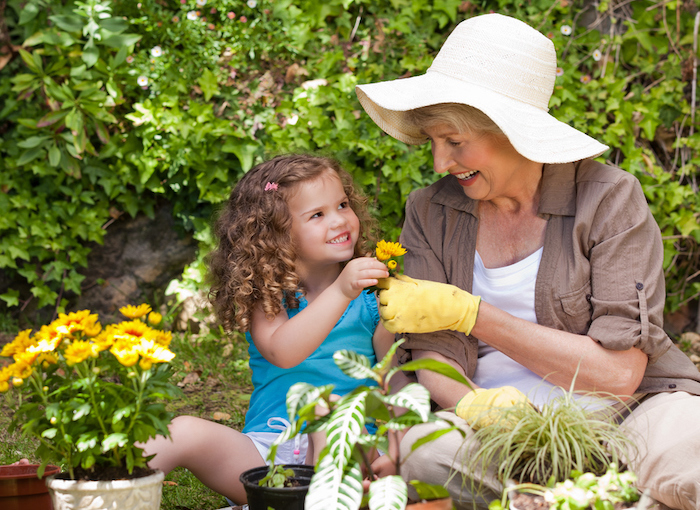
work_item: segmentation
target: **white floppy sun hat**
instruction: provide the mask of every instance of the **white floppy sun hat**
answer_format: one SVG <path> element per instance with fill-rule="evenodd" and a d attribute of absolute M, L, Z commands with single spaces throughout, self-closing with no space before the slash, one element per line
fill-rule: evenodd
<path fill-rule="evenodd" d="M 423 144 L 428 139 L 417 127 L 406 121 L 405 111 L 442 103 L 460 103 L 482 110 L 503 132 L 518 153 L 533 161 L 543 163 L 565 163 L 598 156 L 605 152 L 608 147 L 565 123 L 559 121 L 548 113 L 548 106 L 555 82 L 556 54 L 552 41 L 522 21 L 499 14 L 487 14 L 471 18 L 460 23 L 449 36 L 425 74 L 408 78 L 356 86 L 357 96 L 364 109 L 379 127 L 393 137 L 408 144 Z"/>

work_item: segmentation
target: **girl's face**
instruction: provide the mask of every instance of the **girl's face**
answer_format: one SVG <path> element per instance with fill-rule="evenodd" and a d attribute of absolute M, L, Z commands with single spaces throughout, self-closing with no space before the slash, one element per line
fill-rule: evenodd
<path fill-rule="evenodd" d="M 298 184 L 288 202 L 288 206 L 292 219 L 292 239 L 296 247 L 298 269 L 307 270 L 351 260 L 359 235 L 359 220 L 350 206 L 342 184 L 338 176 L 329 170 L 315 179 Z"/>
<path fill-rule="evenodd" d="M 423 130 L 430 139 L 435 171 L 439 173 L 448 172 L 456 177 L 468 197 L 477 200 L 490 200 L 517 194 L 522 186 L 523 168 L 531 162 L 522 156 L 505 140 L 500 140 L 495 136 L 476 133 L 461 133 L 456 129 L 443 123 Z"/>

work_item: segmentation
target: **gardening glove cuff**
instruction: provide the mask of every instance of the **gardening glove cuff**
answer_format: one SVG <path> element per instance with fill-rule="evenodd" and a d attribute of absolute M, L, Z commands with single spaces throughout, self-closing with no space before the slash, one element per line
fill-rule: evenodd
<path fill-rule="evenodd" d="M 462 418 L 475 430 L 493 424 L 502 418 L 501 409 L 514 407 L 529 402 L 528 398 L 519 390 L 512 386 L 505 386 L 491 389 L 479 388 L 475 389 L 466 394 L 458 403 L 455 412 L 458 416 Z"/>
<path fill-rule="evenodd" d="M 380 279 L 377 287 L 383 290 L 379 291 L 380 313 L 384 327 L 392 333 L 425 333 L 443 330 L 453 330 L 469 334 L 475 324 L 481 298 L 452 285 L 424 280 L 413 279 L 404 275 Z"/>

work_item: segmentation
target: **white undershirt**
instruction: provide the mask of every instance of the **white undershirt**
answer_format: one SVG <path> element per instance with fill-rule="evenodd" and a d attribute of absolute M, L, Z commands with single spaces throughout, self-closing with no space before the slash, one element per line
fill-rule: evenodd
<path fill-rule="evenodd" d="M 514 316 L 537 324 L 535 309 L 535 287 L 539 265 L 542 257 L 543 247 L 524 259 L 509 266 L 487 269 L 477 251 L 475 258 L 472 294 L 481 296 L 482 300 Z M 496 349 L 479 340 L 477 369 L 473 378 L 474 383 L 483 388 L 494 388 L 509 385 L 515 387 L 527 395 L 531 402 L 539 406 L 564 393 L 563 389 L 553 385 Z M 575 398 L 585 404 L 591 410 L 603 407 L 608 403 L 600 400 L 575 395 Z"/>

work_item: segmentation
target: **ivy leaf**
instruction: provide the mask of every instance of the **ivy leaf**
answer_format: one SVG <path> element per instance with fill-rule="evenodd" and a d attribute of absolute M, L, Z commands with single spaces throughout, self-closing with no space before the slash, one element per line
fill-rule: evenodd
<path fill-rule="evenodd" d="M 19 302 L 19 291 L 12 289 L 8 289 L 8 291 L 0 296 L 0 298 L 6 302 L 8 307 L 18 306 Z"/>

